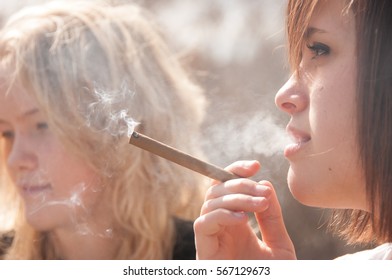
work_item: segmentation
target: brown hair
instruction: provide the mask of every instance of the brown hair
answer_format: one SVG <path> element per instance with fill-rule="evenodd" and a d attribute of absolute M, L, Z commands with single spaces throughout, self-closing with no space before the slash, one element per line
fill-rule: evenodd
<path fill-rule="evenodd" d="M 371 209 L 370 213 L 359 210 L 335 210 L 331 224 L 331 228 L 339 233 L 351 242 L 392 242 L 392 128 L 391 124 L 392 116 L 392 34 L 389 29 L 392 24 L 392 3 L 387 0 L 370 1 L 366 0 L 347 0 L 346 9 L 350 9 L 353 13 L 356 21 L 358 69 L 357 88 L 357 135 L 360 158 L 365 178 L 367 199 Z M 287 11 L 287 28 L 290 63 L 293 70 L 297 70 L 302 58 L 302 49 L 304 42 L 305 32 L 315 8 L 321 0 L 289 0 Z"/>

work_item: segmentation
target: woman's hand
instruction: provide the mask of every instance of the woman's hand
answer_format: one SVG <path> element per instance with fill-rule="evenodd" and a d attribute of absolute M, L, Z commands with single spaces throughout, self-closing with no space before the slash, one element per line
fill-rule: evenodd
<path fill-rule="evenodd" d="M 197 259 L 296 259 L 295 250 L 284 224 L 280 206 L 271 182 L 263 181 L 258 183 L 245 178 L 231 180 L 223 183 L 215 181 L 206 194 L 200 217 L 196 220 L 194 225 L 197 254 Z M 226 169 L 242 177 L 250 177 L 257 173 L 260 167 L 258 161 L 241 161 L 231 165 Z M 257 236 L 249 224 L 246 212 L 254 212 L 262 235 L 262 242 Z"/>

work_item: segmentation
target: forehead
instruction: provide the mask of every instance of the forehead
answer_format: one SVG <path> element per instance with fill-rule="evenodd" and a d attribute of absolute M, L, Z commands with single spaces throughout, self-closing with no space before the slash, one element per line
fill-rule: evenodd
<path fill-rule="evenodd" d="M 328 32 L 335 33 L 354 33 L 355 19 L 351 10 L 347 8 L 346 1 L 336 0 L 331 0 L 323 1 L 319 1 L 315 8 L 314 12 L 311 17 L 309 24 L 308 26 L 322 29 Z"/>
<path fill-rule="evenodd" d="M 15 84 L 10 90 L 4 83 L 0 83 L 0 119 L 7 120 L 16 117 L 24 112 L 28 111 L 32 108 L 36 107 L 37 103 L 32 96 L 28 94 L 23 88 Z"/>

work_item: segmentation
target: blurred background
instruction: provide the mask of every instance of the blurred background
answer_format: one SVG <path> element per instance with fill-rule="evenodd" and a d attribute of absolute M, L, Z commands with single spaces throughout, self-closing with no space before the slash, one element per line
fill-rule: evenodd
<path fill-rule="evenodd" d="M 205 90 L 209 103 L 208 110 L 203 128 L 203 147 L 211 162 L 223 167 L 236 160 L 247 159 L 258 159 L 262 164 L 262 169 L 254 179 L 259 180 L 263 179 L 270 180 L 276 188 L 282 208 L 288 230 L 296 248 L 298 259 L 329 259 L 361 249 L 348 246 L 327 232 L 326 225 L 329 215 L 329 210 L 306 207 L 295 201 L 287 188 L 286 177 L 288 165 L 283 156 L 282 151 L 286 138 L 284 131 L 289 117 L 278 110 L 274 102 L 274 97 L 289 75 L 286 52 L 284 22 L 286 0 L 136 0 L 135 2 L 149 9 L 156 17 L 169 43 L 200 84 Z M 24 6 L 49 1 L 45 0 L 0 0 L 0 24 L 2 25 L 8 16 Z M 115 0 L 114 3 L 125 3 L 132 0 Z"/>

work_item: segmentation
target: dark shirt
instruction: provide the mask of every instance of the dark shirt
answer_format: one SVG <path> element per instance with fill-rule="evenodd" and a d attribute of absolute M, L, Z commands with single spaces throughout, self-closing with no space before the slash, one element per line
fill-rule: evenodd
<path fill-rule="evenodd" d="M 173 260 L 196 260 L 196 250 L 195 246 L 193 226 L 193 222 L 179 219 L 175 219 L 176 235 L 176 240 L 173 252 Z"/>
<path fill-rule="evenodd" d="M 194 260 L 196 257 L 196 252 L 194 240 L 193 222 L 179 219 L 176 218 L 175 221 L 176 234 L 176 238 L 174 247 L 173 252 L 173 260 Z M 0 234 L 0 259 L 2 259 L 11 245 L 14 237 L 14 233 L 15 232 L 11 231 L 6 233 Z"/>
<path fill-rule="evenodd" d="M 11 245 L 14 238 L 14 231 L 8 231 L 10 232 L 0 233 L 0 259 L 4 258 L 4 256 L 7 252 L 8 249 Z"/>

